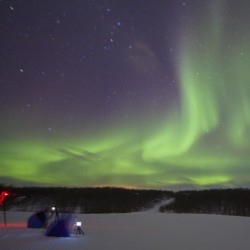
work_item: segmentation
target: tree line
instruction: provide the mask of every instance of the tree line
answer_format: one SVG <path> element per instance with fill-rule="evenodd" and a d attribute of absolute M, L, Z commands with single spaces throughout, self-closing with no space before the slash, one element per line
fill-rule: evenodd
<path fill-rule="evenodd" d="M 250 216 L 250 189 L 215 189 L 196 191 L 195 190 L 174 192 L 163 190 L 154 190 L 130 189 L 106 187 L 102 188 L 77 188 L 55 187 L 7 187 L 0 184 L 0 191 L 7 191 L 9 194 L 5 201 L 5 209 L 15 211 L 40 211 L 56 205 L 59 212 L 95 213 L 121 213 L 142 211 L 152 208 L 158 202 L 165 199 L 172 200 L 166 204 L 160 207 L 160 212 L 175 213 L 215 214 L 242 216 Z"/>
<path fill-rule="evenodd" d="M 183 191 L 175 193 L 173 201 L 171 203 L 161 207 L 160 210 L 162 212 L 187 213 L 204 214 L 218 214 L 223 215 L 246 216 L 250 216 L 250 189 L 211 189 L 213 190 L 191 191 Z"/>
<path fill-rule="evenodd" d="M 23 211 L 38 211 L 43 210 L 49 207 L 56 206 L 59 212 L 97 213 L 120 213 L 142 211 L 150 208 L 158 201 L 163 199 L 173 194 L 173 192 L 157 190 L 149 190 L 114 188 L 107 187 L 103 188 L 70 188 L 54 187 L 56 188 L 48 187 L 6 187 L 0 186 L 0 190 L 6 190 L 10 194 L 6 200 L 6 207 L 8 210 Z"/>

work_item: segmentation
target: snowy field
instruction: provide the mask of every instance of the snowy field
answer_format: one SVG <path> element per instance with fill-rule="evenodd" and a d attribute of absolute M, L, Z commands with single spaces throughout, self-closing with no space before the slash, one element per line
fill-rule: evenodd
<path fill-rule="evenodd" d="M 26 228 L 26 220 L 32 213 L 20 212 L 7 212 L 7 228 L 3 224 L 3 217 L 0 213 L 0 249 L 13 250 L 19 249 L 26 250 L 60 250 L 68 249 L 73 250 L 77 249 L 94 250 L 171 250 L 245 250 L 250 248 L 250 218 L 241 217 L 210 215 L 166 214 L 152 211 L 150 212 L 145 212 L 122 214 L 95 214 L 77 215 L 78 220 L 82 220 L 85 235 L 81 236 L 72 234 L 72 237 L 66 238 L 48 237 L 44 236 L 44 229 L 32 229 Z"/>

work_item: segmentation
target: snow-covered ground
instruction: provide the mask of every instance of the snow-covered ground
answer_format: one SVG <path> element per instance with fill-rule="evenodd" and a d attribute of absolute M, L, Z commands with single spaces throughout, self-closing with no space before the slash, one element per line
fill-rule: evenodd
<path fill-rule="evenodd" d="M 31 213 L 21 212 L 7 212 L 7 228 L 2 223 L 2 214 L 0 214 L 0 249 L 7 250 L 14 250 L 18 249 L 25 250 L 53 250 L 76 249 L 95 250 L 172 250 L 245 250 L 250 248 L 250 218 L 244 217 L 240 217 L 212 215 L 169 214 L 150 211 L 151 212 L 145 212 L 122 214 L 95 214 L 77 215 L 78 220 L 81 220 L 83 224 L 82 228 L 85 232 L 84 236 L 73 235 L 69 238 L 45 237 L 43 229 L 32 229 L 26 228 L 26 221 Z"/>

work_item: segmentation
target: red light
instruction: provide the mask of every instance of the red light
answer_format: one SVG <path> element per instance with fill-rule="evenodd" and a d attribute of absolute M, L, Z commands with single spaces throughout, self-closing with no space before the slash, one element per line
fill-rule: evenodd
<path fill-rule="evenodd" d="M 0 204 L 1 206 L 3 202 L 5 198 L 5 197 L 9 195 L 7 192 L 3 191 L 1 193 L 0 200 Z"/>

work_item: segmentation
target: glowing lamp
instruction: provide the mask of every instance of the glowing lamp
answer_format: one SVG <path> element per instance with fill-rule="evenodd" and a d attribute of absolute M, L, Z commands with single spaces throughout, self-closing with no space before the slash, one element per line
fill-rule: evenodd
<path fill-rule="evenodd" d="M 76 221 L 76 224 L 75 233 L 81 235 L 81 234 L 84 235 L 84 233 L 82 229 L 81 228 L 81 224 L 83 224 L 79 221 Z"/>
<path fill-rule="evenodd" d="M 81 222 L 79 221 L 77 221 L 76 224 L 77 227 L 81 227 Z"/>
<path fill-rule="evenodd" d="M 54 211 L 55 211 L 55 207 L 52 207 L 51 210 Z"/>

